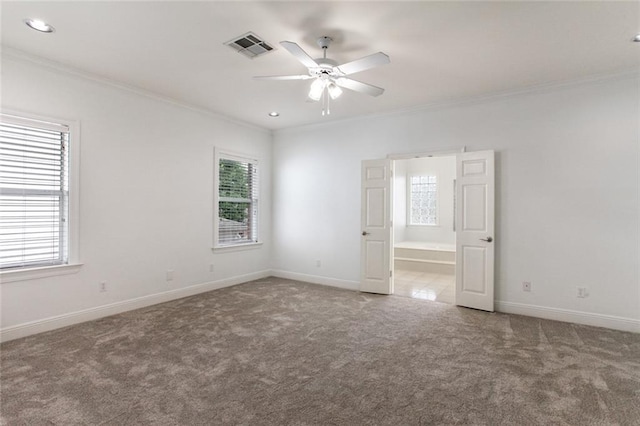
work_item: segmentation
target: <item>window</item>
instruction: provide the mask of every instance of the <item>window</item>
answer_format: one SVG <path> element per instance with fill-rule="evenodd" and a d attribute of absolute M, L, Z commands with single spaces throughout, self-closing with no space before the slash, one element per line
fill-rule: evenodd
<path fill-rule="evenodd" d="M 410 216 L 409 225 L 437 225 L 438 221 L 437 214 L 437 176 L 429 175 L 431 176 L 411 176 L 410 181 L 410 198 Z"/>
<path fill-rule="evenodd" d="M 216 150 L 215 158 L 216 168 L 215 190 L 217 207 L 215 216 L 214 237 L 214 247 L 228 247 L 254 243 L 258 243 L 258 161 L 220 152 Z"/>
<path fill-rule="evenodd" d="M 68 264 L 70 256 L 70 214 L 69 165 L 70 125 L 30 119 L 0 113 L 0 208 L 2 212 L 0 219 L 0 270 L 5 271 Z"/>

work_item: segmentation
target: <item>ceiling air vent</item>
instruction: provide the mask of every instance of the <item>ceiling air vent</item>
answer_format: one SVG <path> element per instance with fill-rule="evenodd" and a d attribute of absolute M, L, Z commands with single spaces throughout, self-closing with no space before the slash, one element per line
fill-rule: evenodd
<path fill-rule="evenodd" d="M 258 36 L 251 32 L 249 32 L 224 43 L 240 53 L 252 59 L 258 56 L 260 56 L 274 50 L 274 47 L 265 42 Z"/>

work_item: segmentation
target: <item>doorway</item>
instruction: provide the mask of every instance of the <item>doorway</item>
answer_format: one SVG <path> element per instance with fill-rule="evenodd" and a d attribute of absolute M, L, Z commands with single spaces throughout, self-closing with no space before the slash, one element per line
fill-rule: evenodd
<path fill-rule="evenodd" d="M 493 151 L 463 152 L 455 153 L 455 215 L 455 267 L 455 288 L 454 295 L 455 305 L 488 311 L 494 311 L 494 266 L 495 163 Z M 418 156 L 393 157 L 383 159 L 362 161 L 361 176 L 361 256 L 360 291 L 369 293 L 394 294 L 394 242 L 394 230 L 398 231 L 399 224 L 394 224 L 394 161 Z M 430 206 L 428 193 L 426 197 L 427 212 L 418 212 L 416 221 L 429 224 L 437 223 L 432 211 L 438 207 Z M 428 175 L 413 181 L 428 191 L 436 181 Z M 413 262 L 439 264 L 444 268 L 451 259 L 430 259 L 429 262 Z M 444 156 L 451 153 L 440 153 L 431 157 Z M 429 294 L 424 287 L 423 296 Z M 398 243 L 405 239 L 400 235 Z M 408 228 L 406 220 L 403 227 Z"/>
<path fill-rule="evenodd" d="M 393 233 L 394 295 L 415 298 L 451 304 L 455 304 L 455 262 L 456 254 L 455 209 L 456 156 L 452 155 L 430 156 L 394 160 L 393 170 Z"/>

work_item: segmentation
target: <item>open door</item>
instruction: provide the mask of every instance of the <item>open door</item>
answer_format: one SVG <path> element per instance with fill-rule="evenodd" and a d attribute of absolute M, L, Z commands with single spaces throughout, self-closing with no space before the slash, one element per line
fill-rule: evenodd
<path fill-rule="evenodd" d="M 392 183 L 392 161 L 387 159 L 379 160 L 364 160 L 362 164 L 361 221 L 362 225 L 361 248 L 361 266 L 360 291 L 365 292 L 384 294 L 392 294 L 393 290 L 392 232 L 391 209 Z"/>
<path fill-rule="evenodd" d="M 456 221 L 456 285 L 455 300 L 456 305 L 494 312 L 494 214 L 495 190 L 494 151 L 481 151 L 457 154 L 457 181 L 456 198 L 457 202 Z"/>

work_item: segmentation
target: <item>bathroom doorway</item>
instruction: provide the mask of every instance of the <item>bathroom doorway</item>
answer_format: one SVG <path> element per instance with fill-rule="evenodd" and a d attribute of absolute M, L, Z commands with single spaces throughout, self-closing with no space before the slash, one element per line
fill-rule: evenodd
<path fill-rule="evenodd" d="M 394 295 L 416 298 L 451 304 L 455 304 L 455 269 L 456 253 L 455 206 L 456 155 L 443 155 L 394 160 L 393 195 L 393 211 Z"/>
<path fill-rule="evenodd" d="M 385 159 L 363 160 L 361 167 L 361 258 L 360 291 L 381 294 L 402 294 L 402 286 L 414 281 L 405 293 L 412 297 L 429 299 L 444 301 L 452 292 L 446 284 L 447 279 L 455 281 L 454 300 L 455 305 L 493 312 L 494 308 L 494 268 L 495 250 L 494 246 L 495 184 L 495 151 L 480 151 L 468 152 L 464 151 L 398 157 L 390 155 Z M 407 169 L 395 172 L 396 163 L 402 160 L 448 157 L 455 159 L 455 180 L 450 181 L 450 188 L 454 188 L 451 202 L 440 199 L 449 182 L 442 173 L 425 171 L 421 164 L 399 163 Z M 436 236 L 441 230 L 453 237 L 453 243 L 442 234 Z M 442 212 L 449 208 L 454 211 L 450 216 Z M 395 280 L 401 281 L 399 289 L 395 290 Z M 451 245 L 455 245 L 454 258 L 450 253 Z M 400 277 L 395 271 L 396 260 Z M 418 232 L 412 233 L 414 226 Z M 395 199 L 396 192 L 400 200 Z"/>

